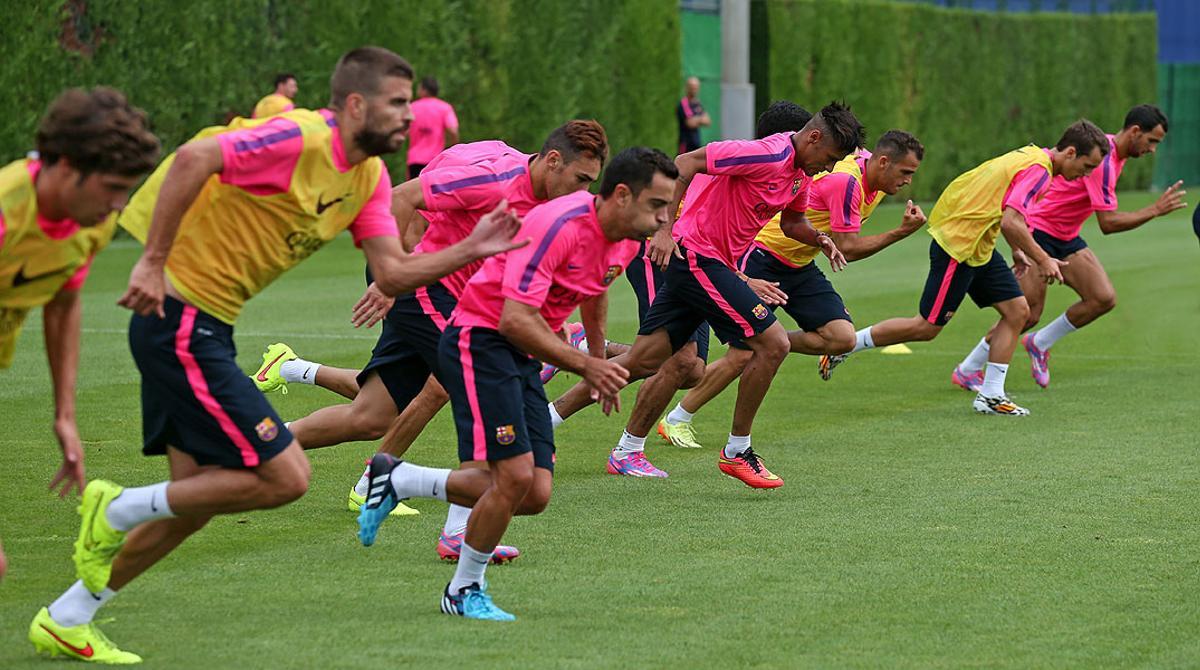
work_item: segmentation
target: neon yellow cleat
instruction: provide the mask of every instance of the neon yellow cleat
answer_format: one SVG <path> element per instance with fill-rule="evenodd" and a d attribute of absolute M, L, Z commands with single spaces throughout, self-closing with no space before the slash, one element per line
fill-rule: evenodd
<path fill-rule="evenodd" d="M 58 625 L 50 616 L 47 608 L 43 607 L 34 618 L 30 625 L 29 639 L 38 653 L 55 657 L 62 656 L 87 662 L 109 664 L 136 664 L 142 662 L 142 658 L 136 654 L 120 650 L 92 623 L 69 627 Z"/>
<path fill-rule="evenodd" d="M 675 446 L 683 448 L 702 448 L 702 445 L 699 443 L 691 422 L 681 422 L 673 424 L 669 423 L 664 419 L 658 423 L 658 433 L 665 441 L 669 442 Z"/>
<path fill-rule="evenodd" d="M 283 394 L 287 394 L 287 381 L 283 379 L 280 370 L 281 364 L 287 361 L 294 360 L 298 358 L 292 349 L 284 343 L 276 343 L 268 346 L 263 356 L 263 363 L 251 377 L 258 389 L 264 393 L 269 393 L 279 389 Z"/>
<path fill-rule="evenodd" d="M 351 488 L 348 500 L 348 510 L 354 512 L 359 512 L 361 505 L 365 503 L 365 496 L 359 495 Z M 412 516 L 420 514 L 419 510 L 410 507 L 399 501 L 396 507 L 389 514 L 389 516 Z"/>
<path fill-rule="evenodd" d="M 121 494 L 123 487 L 105 480 L 92 480 L 85 489 L 82 502 L 78 509 L 82 521 L 73 557 L 78 576 L 90 592 L 99 593 L 107 586 L 115 556 L 123 545 L 127 533 L 110 527 L 106 517 L 106 511 L 111 502 Z"/>

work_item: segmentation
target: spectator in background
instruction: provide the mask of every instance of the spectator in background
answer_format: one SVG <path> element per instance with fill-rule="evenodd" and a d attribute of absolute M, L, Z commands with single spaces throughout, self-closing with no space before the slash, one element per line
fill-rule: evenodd
<path fill-rule="evenodd" d="M 252 118 L 264 118 L 295 109 L 293 101 L 298 91 L 298 85 L 295 75 L 288 73 L 283 73 L 275 75 L 275 89 L 273 93 L 266 96 L 257 103 L 252 114 Z"/>
<path fill-rule="evenodd" d="M 415 178 L 425 166 L 448 146 L 451 146 L 459 142 L 458 121 L 453 106 L 437 97 L 439 90 L 438 80 L 431 76 L 426 76 L 420 82 L 418 88 L 418 99 L 412 103 L 411 107 L 414 118 L 410 126 L 407 159 L 409 179 Z"/>
<path fill-rule="evenodd" d="M 699 128 L 711 126 L 711 118 L 701 105 L 698 95 L 700 88 L 700 82 L 698 78 L 693 76 L 686 79 L 685 96 L 681 99 L 676 111 L 679 128 L 679 154 L 686 153 L 698 149 L 702 146 Z"/>

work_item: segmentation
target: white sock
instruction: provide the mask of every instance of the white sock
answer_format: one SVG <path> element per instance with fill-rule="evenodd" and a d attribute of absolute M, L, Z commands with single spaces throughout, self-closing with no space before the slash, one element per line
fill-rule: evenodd
<path fill-rule="evenodd" d="M 142 487 L 125 488 L 109 505 L 106 511 L 106 519 L 113 528 L 120 531 L 128 531 L 142 523 L 158 519 L 175 517 L 167 501 L 167 489 L 170 482 L 164 482 Z"/>
<path fill-rule="evenodd" d="M 321 365 L 298 358 L 292 360 L 286 361 L 280 365 L 280 373 L 284 380 L 290 383 L 295 382 L 306 384 L 315 384 L 316 374 Z"/>
<path fill-rule="evenodd" d="M 446 520 L 443 529 L 445 535 L 454 535 L 465 534 L 466 529 L 469 518 L 471 512 L 471 508 L 451 503 L 448 511 Z"/>
<path fill-rule="evenodd" d="M 640 452 L 644 451 L 645 436 L 639 437 L 631 434 L 624 430 L 622 436 L 613 451 L 619 457 L 627 455 L 634 452 Z"/>
<path fill-rule="evenodd" d="M 78 580 L 70 587 L 55 601 L 48 608 L 51 617 L 57 624 L 67 627 L 73 627 L 91 622 L 99 608 L 118 593 L 106 587 L 100 594 L 93 594 L 84 587 L 82 580 Z"/>
<path fill-rule="evenodd" d="M 358 495 L 366 497 L 369 490 L 369 472 L 370 470 L 368 465 L 364 470 L 363 474 L 354 486 L 354 492 Z"/>
<path fill-rule="evenodd" d="M 492 552 L 480 552 L 469 546 L 465 540 L 461 545 L 461 552 L 455 574 L 450 584 L 449 589 L 452 594 L 456 594 L 461 588 L 474 584 L 485 585 L 484 572 L 492 556 Z"/>
<path fill-rule="evenodd" d="M 986 368 L 984 382 L 980 393 L 986 397 L 992 397 L 992 398 L 1005 396 L 1004 384 L 1008 368 L 1007 364 L 988 362 Z"/>
<path fill-rule="evenodd" d="M 694 417 L 694 413 L 689 412 L 683 408 L 681 402 L 666 416 L 666 422 L 669 424 L 690 423 Z"/>
<path fill-rule="evenodd" d="M 875 345 L 871 336 L 870 327 L 866 327 L 856 332 L 856 344 L 851 353 L 855 353 L 864 349 L 873 348 Z"/>
<path fill-rule="evenodd" d="M 751 448 L 751 438 L 749 435 L 743 436 L 737 436 L 730 434 L 728 440 L 727 444 L 724 448 L 724 454 L 726 458 L 733 458 Z"/>
<path fill-rule="evenodd" d="M 990 346 L 983 337 L 980 341 L 960 364 L 959 367 L 963 372 L 972 373 L 982 370 L 988 361 L 988 357 L 990 352 Z"/>
<path fill-rule="evenodd" d="M 398 497 L 402 499 L 407 498 L 429 498 L 447 501 L 446 486 L 451 470 L 447 469 L 425 467 L 403 462 L 393 469 L 391 476 L 391 483 Z"/>
<path fill-rule="evenodd" d="M 559 415 L 553 402 L 548 403 L 548 410 L 552 425 L 552 429 L 557 429 L 561 424 L 565 422 L 565 419 Z"/>
<path fill-rule="evenodd" d="M 1078 329 L 1071 324 L 1065 312 L 1049 324 L 1035 333 L 1033 339 L 1034 345 L 1039 349 L 1045 351 L 1052 347 L 1060 338 Z"/>

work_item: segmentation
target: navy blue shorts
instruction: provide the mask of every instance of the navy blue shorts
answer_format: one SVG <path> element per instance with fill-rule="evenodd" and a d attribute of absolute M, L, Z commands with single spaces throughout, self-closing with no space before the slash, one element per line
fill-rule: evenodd
<path fill-rule="evenodd" d="M 461 327 L 450 324 L 445 329 L 440 344 L 441 382 L 451 398 L 461 461 L 499 461 L 532 452 L 535 466 L 554 472 L 555 450 L 547 400 L 540 377 L 541 363 L 516 348 L 495 330 L 479 327 Z"/>
<path fill-rule="evenodd" d="M 734 270 L 721 261 L 697 254 L 680 246 L 684 258 L 672 257 L 665 274 L 665 282 L 641 324 L 638 335 L 648 335 L 660 329 L 666 329 L 674 350 L 678 350 L 687 343 L 698 326 L 706 321 L 722 342 L 752 337 L 763 332 L 776 321 L 775 316 Z"/>
<path fill-rule="evenodd" d="M 457 304 L 455 297 L 439 281 L 414 292 L 397 296 L 385 320 L 370 360 L 358 375 L 358 384 L 362 387 L 371 374 L 378 374 L 392 398 L 398 410 L 402 411 L 421 391 L 430 375 L 438 373 L 438 344 L 447 320 Z"/>
<path fill-rule="evenodd" d="M 1082 237 L 1077 236 L 1070 240 L 1062 240 L 1043 231 L 1034 229 L 1032 233 L 1033 238 L 1044 251 L 1053 258 L 1060 260 L 1064 260 L 1069 256 L 1088 247 L 1086 242 Z"/>
<path fill-rule="evenodd" d="M 994 250 L 988 262 L 983 265 L 976 267 L 960 263 L 949 256 L 934 239 L 930 246 L 930 269 L 919 306 L 920 315 L 934 325 L 944 326 L 955 313 L 965 296 L 969 295 L 978 307 L 983 308 L 1024 295 L 1005 258 L 998 250 Z"/>
<path fill-rule="evenodd" d="M 842 299 L 816 263 L 809 263 L 799 268 L 792 267 L 779 260 L 763 249 L 756 247 L 747 252 L 742 265 L 742 272 L 750 277 L 778 283 L 780 289 L 788 294 L 788 302 L 782 306 L 784 311 L 793 318 L 803 331 L 812 332 L 835 320 L 852 321 Z M 741 349 L 749 349 L 742 340 L 733 340 L 729 345 Z M 767 306 L 773 310 L 777 306 Z"/>
<path fill-rule="evenodd" d="M 661 291 L 664 280 L 664 272 L 646 256 L 646 241 L 640 244 L 638 255 L 630 263 L 625 272 L 628 281 L 633 289 L 638 301 L 639 323 L 644 322 L 646 315 L 658 292 Z M 689 340 L 696 342 L 698 355 L 701 359 L 707 361 L 710 339 L 709 325 L 705 321 L 697 327 Z"/>
<path fill-rule="evenodd" d="M 128 334 L 131 351 L 140 372 L 144 443 L 143 452 L 147 455 L 164 455 L 168 445 L 188 454 L 200 465 L 217 465 L 230 468 L 254 468 L 283 451 L 294 439 L 263 394 L 237 365 L 232 326 L 168 296 L 163 304 L 166 318 L 133 316 Z"/>

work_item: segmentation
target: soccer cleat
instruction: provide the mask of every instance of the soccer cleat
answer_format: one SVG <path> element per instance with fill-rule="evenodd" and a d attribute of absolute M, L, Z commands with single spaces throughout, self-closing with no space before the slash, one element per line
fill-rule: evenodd
<path fill-rule="evenodd" d="M 567 343 L 571 346 L 582 351 L 586 351 L 586 333 L 582 323 L 574 322 L 565 324 L 567 339 Z M 549 383 L 559 371 L 559 368 L 549 363 L 543 363 L 540 378 L 543 384 Z"/>
<path fill-rule="evenodd" d="M 818 363 L 818 368 L 819 374 L 822 380 L 827 381 L 831 378 L 833 369 L 846 360 L 850 354 L 839 354 L 837 355 L 820 355 Z"/>
<path fill-rule="evenodd" d="M 463 533 L 448 535 L 443 531 L 440 535 L 437 547 L 439 558 L 444 561 L 455 562 L 459 560 L 464 537 Z M 513 561 L 520 556 L 520 551 L 515 547 L 503 545 L 498 545 L 494 551 L 490 563 L 495 564 L 502 564 Z"/>
<path fill-rule="evenodd" d="M 727 458 L 722 450 L 718 463 L 719 470 L 725 474 L 741 481 L 751 488 L 768 489 L 784 486 L 784 481 L 769 471 L 763 464 L 761 459 L 750 447 L 747 450 L 733 458 Z"/>
<path fill-rule="evenodd" d="M 280 369 L 283 362 L 294 360 L 298 358 L 292 349 L 284 343 L 276 343 L 268 346 L 263 356 L 263 363 L 251 378 L 262 393 L 269 393 L 279 389 L 283 395 L 287 393 L 287 381 L 283 379 Z"/>
<path fill-rule="evenodd" d="M 115 556 L 123 545 L 127 533 L 112 528 L 106 519 L 106 511 L 112 501 L 122 493 L 123 487 L 105 480 L 93 480 L 85 488 L 82 501 L 77 510 L 82 518 L 78 538 L 74 545 L 73 559 L 78 576 L 90 592 L 99 593 L 107 586 Z"/>
<path fill-rule="evenodd" d="M 32 620 L 29 630 L 29 639 L 38 653 L 54 657 L 62 656 L 86 662 L 109 664 L 136 664 L 142 662 L 142 658 L 136 654 L 120 650 L 92 623 L 69 627 L 59 625 L 52 619 L 47 608 L 43 607 Z"/>
<path fill-rule="evenodd" d="M 377 453 L 371 459 L 368 471 L 370 484 L 365 503 L 361 505 L 357 521 L 359 526 L 358 536 L 363 546 L 371 546 L 374 542 L 380 525 L 399 502 L 391 482 L 391 473 L 402 461 L 384 453 Z"/>
<path fill-rule="evenodd" d="M 988 397 L 979 392 L 973 402 L 974 410 L 980 413 L 1008 416 L 1026 416 L 1030 415 L 1030 411 L 1017 405 L 1005 396 Z"/>
<path fill-rule="evenodd" d="M 486 591 L 486 586 L 481 587 L 477 582 L 458 590 L 456 594 L 451 594 L 448 583 L 441 600 L 441 611 L 446 614 L 473 619 L 499 621 L 516 621 L 515 616 L 502 610 L 495 605 Z"/>
<path fill-rule="evenodd" d="M 1038 348 L 1035 343 L 1035 333 L 1030 332 L 1022 336 L 1020 341 L 1030 357 L 1031 361 L 1031 371 L 1033 379 L 1040 387 L 1047 388 L 1050 381 L 1050 375 L 1048 365 L 1050 350 L 1043 350 Z"/>
<path fill-rule="evenodd" d="M 984 378 L 984 374 L 983 370 L 968 373 L 963 371 L 960 366 L 956 366 L 952 374 L 952 383 L 966 390 L 977 393 L 982 389 Z"/>
<path fill-rule="evenodd" d="M 606 469 L 609 474 L 639 477 L 664 478 L 668 477 L 668 473 L 653 466 L 646 458 L 643 451 L 629 452 L 619 457 L 615 450 L 610 453 Z"/>
<path fill-rule="evenodd" d="M 388 516 L 398 517 L 403 516 L 413 516 L 421 514 L 418 510 L 408 506 L 402 502 L 397 502 L 396 507 L 390 512 Z M 366 500 L 366 496 L 358 495 L 352 487 L 349 494 L 347 508 L 353 512 L 359 512 L 361 507 Z"/>
<path fill-rule="evenodd" d="M 678 447 L 685 448 L 700 448 L 703 446 L 699 443 L 691 421 L 674 423 L 670 423 L 664 419 L 658 423 L 657 432 L 664 440 Z"/>

